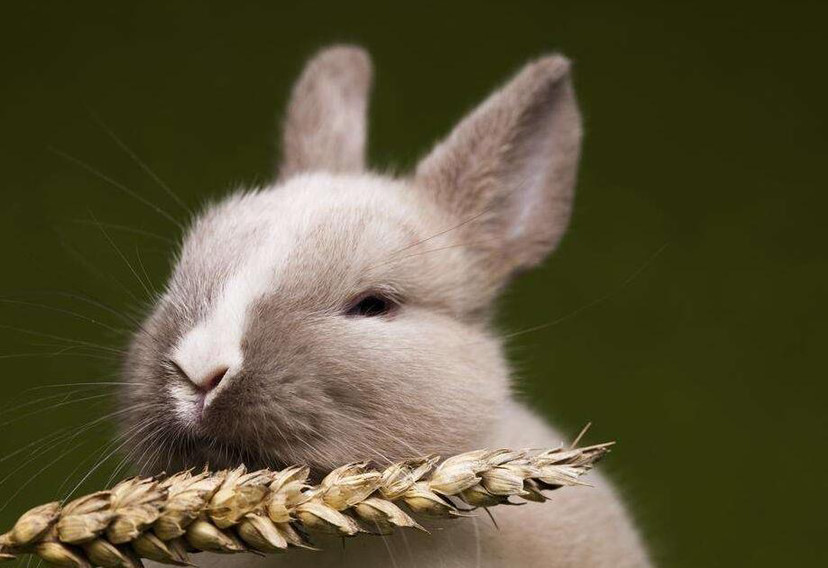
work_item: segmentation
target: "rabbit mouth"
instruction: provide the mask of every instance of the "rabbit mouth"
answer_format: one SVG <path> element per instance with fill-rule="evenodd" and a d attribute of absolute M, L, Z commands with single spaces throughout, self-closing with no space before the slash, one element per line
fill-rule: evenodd
<path fill-rule="evenodd" d="M 231 469 L 243 465 L 252 470 L 267 468 L 272 469 L 280 469 L 288 465 L 283 461 L 278 459 L 266 452 L 243 443 L 221 440 L 210 437 L 199 436 L 193 438 L 191 446 L 181 454 L 182 465 L 187 468 Z"/>
<path fill-rule="evenodd" d="M 248 401 L 241 401 L 230 393 L 222 394 L 212 401 L 202 393 L 187 392 L 186 396 L 171 399 L 155 420 L 162 425 L 160 435 L 142 442 L 139 455 L 149 456 L 158 454 L 145 469 L 145 473 L 157 474 L 174 466 L 179 469 L 226 469 L 244 465 L 249 469 L 277 469 L 299 463 L 310 466 L 313 471 L 322 471 L 330 465 L 318 463 L 314 456 L 320 454 L 316 447 L 320 442 L 311 425 L 314 419 L 308 416 L 275 416 L 266 405 L 258 405 Z"/>
<path fill-rule="evenodd" d="M 278 453 L 245 440 L 232 438 L 225 436 L 215 436 L 183 428 L 173 423 L 169 423 L 155 429 L 156 434 L 134 442 L 134 446 L 129 452 L 141 475 L 154 476 L 165 472 L 189 469 L 198 470 L 206 468 L 211 470 L 232 469 L 242 465 L 251 470 L 267 468 L 272 469 L 280 469 L 289 465 L 288 461 L 279 458 Z"/>

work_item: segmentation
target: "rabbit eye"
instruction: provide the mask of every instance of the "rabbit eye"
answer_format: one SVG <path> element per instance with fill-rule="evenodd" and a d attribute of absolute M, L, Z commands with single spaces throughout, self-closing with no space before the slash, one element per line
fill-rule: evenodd
<path fill-rule="evenodd" d="M 397 305 L 392 299 L 374 293 L 363 296 L 350 306 L 346 313 L 349 316 L 372 317 L 385 315 L 391 312 Z"/>

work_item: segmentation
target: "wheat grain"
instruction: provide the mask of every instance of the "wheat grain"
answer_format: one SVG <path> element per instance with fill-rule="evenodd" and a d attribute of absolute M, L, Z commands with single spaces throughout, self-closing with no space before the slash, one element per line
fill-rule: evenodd
<path fill-rule="evenodd" d="M 247 472 L 244 466 L 231 470 L 193 474 L 190 470 L 163 478 L 130 478 L 110 489 L 76 499 L 62 506 L 57 502 L 39 506 L 23 514 L 9 533 L 0 536 L 0 559 L 13 559 L 22 554 L 33 554 L 56 566 L 70 568 L 140 568 L 142 558 L 174 565 L 190 565 L 189 552 L 207 551 L 222 553 L 254 552 L 277 553 L 293 547 L 314 548 L 310 537 L 314 533 L 354 536 L 360 534 L 389 534 L 399 527 L 425 530 L 407 511 L 425 517 L 462 517 L 477 508 L 510 503 L 512 498 L 541 502 L 547 499 L 543 491 L 582 484 L 579 480 L 609 449 L 611 443 L 586 447 L 541 451 L 479 450 L 451 457 L 441 463 L 436 455 L 399 462 L 379 471 L 365 463 L 350 463 L 331 472 L 317 485 L 308 484 L 309 468 L 303 467 Z"/>

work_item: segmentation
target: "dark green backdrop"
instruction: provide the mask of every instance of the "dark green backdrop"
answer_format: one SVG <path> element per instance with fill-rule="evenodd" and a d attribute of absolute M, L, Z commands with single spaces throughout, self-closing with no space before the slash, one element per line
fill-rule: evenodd
<path fill-rule="evenodd" d="M 63 155 L 82 160 L 182 220 L 186 215 L 105 131 L 111 129 L 193 208 L 237 185 L 266 180 L 274 166 L 276 121 L 290 83 L 311 51 L 331 41 L 357 41 L 372 50 L 377 68 L 370 150 L 376 167 L 402 169 L 527 58 L 554 49 L 572 56 L 587 129 L 579 195 L 572 230 L 551 262 L 515 285 L 503 303 L 501 326 L 510 332 L 552 322 L 551 327 L 514 337 L 511 349 L 527 399 L 571 433 L 589 419 L 596 423 L 591 439 L 617 438 L 620 446 L 605 465 L 623 492 L 662 566 L 824 566 L 825 445 L 826 243 L 823 229 L 826 205 L 825 2 L 752 2 L 509 2 L 324 4 L 135 2 L 3 2 L 0 18 L 0 237 L 2 241 L 0 402 L 0 526 L 7 526 L 21 509 L 70 490 L 90 467 L 114 433 L 104 421 L 76 437 L 57 435 L 110 412 L 109 388 L 37 386 L 115 380 L 111 358 L 123 340 L 106 328 L 122 326 L 117 313 L 137 308 L 144 292 L 108 239 L 157 287 L 164 281 L 175 225 Z M 91 490 L 105 483 L 121 457 L 116 454 L 81 485 Z M 28 335 L 9 326 L 57 336 Z M 116 315 L 85 299 L 115 307 Z"/>

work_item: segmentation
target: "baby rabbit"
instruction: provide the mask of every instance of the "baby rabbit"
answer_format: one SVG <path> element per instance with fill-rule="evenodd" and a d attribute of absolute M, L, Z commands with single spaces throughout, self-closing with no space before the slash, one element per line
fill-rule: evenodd
<path fill-rule="evenodd" d="M 478 448 L 554 446 L 562 437 L 510 395 L 510 374 L 500 339 L 489 329 L 494 301 L 513 275 L 537 265 L 555 248 L 566 228 L 571 211 L 581 137 L 581 125 L 566 58 L 555 54 L 533 61 L 469 115 L 405 177 L 394 179 L 365 171 L 366 113 L 372 74 L 369 56 L 357 47 L 339 46 L 320 51 L 309 63 L 293 89 L 284 123 L 281 168 L 273 185 L 236 193 L 205 210 L 190 227 L 166 289 L 132 343 L 122 371 L 128 384 L 120 394 L 126 417 L 122 429 L 147 470 L 194 467 L 310 465 L 316 476 L 337 465 L 369 457 L 379 463 L 430 453 L 448 455 Z M 593 474 L 594 488 L 571 488 L 552 493 L 552 504 L 497 508 L 497 528 L 484 516 L 438 524 L 430 535 L 407 533 L 390 537 L 324 542 L 324 552 L 295 551 L 277 558 L 199 556 L 201 566 L 400 566 L 642 567 L 650 564 L 633 526 L 607 483 Z"/>

